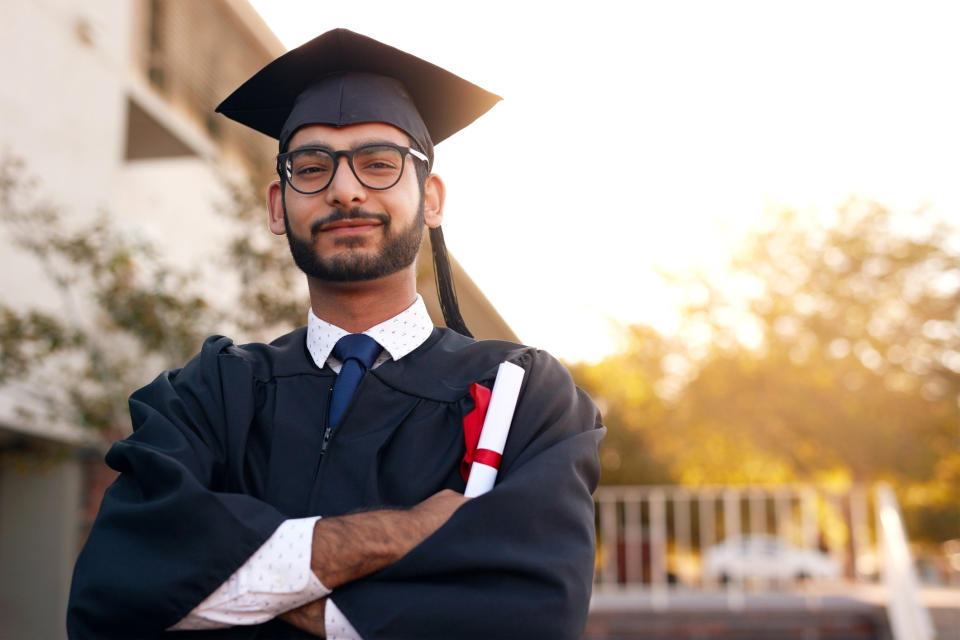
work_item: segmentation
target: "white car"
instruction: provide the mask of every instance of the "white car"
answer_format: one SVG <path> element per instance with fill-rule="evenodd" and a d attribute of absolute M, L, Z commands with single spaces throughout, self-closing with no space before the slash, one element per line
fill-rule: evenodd
<path fill-rule="evenodd" d="M 702 568 L 704 579 L 710 581 L 748 580 L 787 581 L 813 578 L 820 579 L 835 579 L 840 577 L 840 570 L 835 561 L 820 551 L 798 548 L 775 536 L 764 534 L 751 534 L 730 537 L 704 551 Z"/>

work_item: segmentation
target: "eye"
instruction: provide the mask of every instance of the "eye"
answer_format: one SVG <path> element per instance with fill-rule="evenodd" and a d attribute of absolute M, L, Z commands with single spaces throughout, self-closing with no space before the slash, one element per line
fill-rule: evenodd
<path fill-rule="evenodd" d="M 398 171 L 402 165 L 402 157 L 399 151 L 391 147 L 372 146 L 363 148 L 357 150 L 354 157 L 354 165 L 358 171 L 375 172 L 394 172 Z"/>
<path fill-rule="evenodd" d="M 296 154 L 291 158 L 292 172 L 296 175 L 302 177 L 312 177 L 328 173 L 331 171 L 333 164 L 332 159 L 328 153 L 317 150 L 305 150 Z"/>
<path fill-rule="evenodd" d="M 328 172 L 330 168 L 314 165 L 303 165 L 297 167 L 296 171 L 297 175 L 308 175 L 317 173 L 322 172 Z"/>

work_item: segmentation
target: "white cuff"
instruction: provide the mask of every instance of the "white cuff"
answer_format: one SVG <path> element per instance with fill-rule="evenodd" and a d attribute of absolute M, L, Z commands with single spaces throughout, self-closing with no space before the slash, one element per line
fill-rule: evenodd
<path fill-rule="evenodd" d="M 324 615 L 325 629 L 325 635 L 328 640 L 362 640 L 362 638 L 346 617 L 334 603 L 333 598 L 328 598 L 325 605 Z"/>
<path fill-rule="evenodd" d="M 273 534 L 239 569 L 183 619 L 169 630 L 206 629 L 263 623 L 285 612 L 325 596 L 330 593 L 311 570 L 310 565 L 314 524 L 320 517 L 289 519 L 282 523 Z"/>

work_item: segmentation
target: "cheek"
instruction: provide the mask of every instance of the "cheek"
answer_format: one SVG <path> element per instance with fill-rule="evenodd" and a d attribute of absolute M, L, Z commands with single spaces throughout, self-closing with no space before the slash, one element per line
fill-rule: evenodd
<path fill-rule="evenodd" d="M 291 227 L 295 230 L 308 223 L 317 210 L 317 205 L 302 197 L 298 197 L 288 193 L 286 200 L 286 213 Z"/>
<path fill-rule="evenodd" d="M 391 194 L 393 200 L 392 204 L 399 213 L 402 210 L 405 216 L 411 218 L 415 217 L 421 199 L 419 186 L 415 174 L 409 175 L 405 172 L 402 182 L 403 189 Z"/>
<path fill-rule="evenodd" d="M 297 213 L 288 203 L 287 214 L 287 223 L 285 227 L 291 233 L 302 239 L 307 239 L 311 237 L 310 225 L 311 221 L 310 217 L 305 215 L 297 215 Z"/>
<path fill-rule="evenodd" d="M 420 199 L 418 193 L 407 196 L 404 200 L 403 206 L 407 217 L 411 218 L 416 216 L 417 211 Z"/>

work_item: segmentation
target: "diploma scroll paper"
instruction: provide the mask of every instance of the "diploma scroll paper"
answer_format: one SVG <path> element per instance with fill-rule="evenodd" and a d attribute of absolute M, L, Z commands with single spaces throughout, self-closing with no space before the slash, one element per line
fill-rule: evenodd
<path fill-rule="evenodd" d="M 508 362 L 502 362 L 500 366 L 492 389 L 490 402 L 476 449 L 487 449 L 502 455 L 520 390 L 524 374 L 524 368 Z M 474 461 L 471 466 L 470 473 L 464 495 L 471 498 L 484 494 L 492 489 L 497 476 L 498 469 L 483 463 Z"/>

